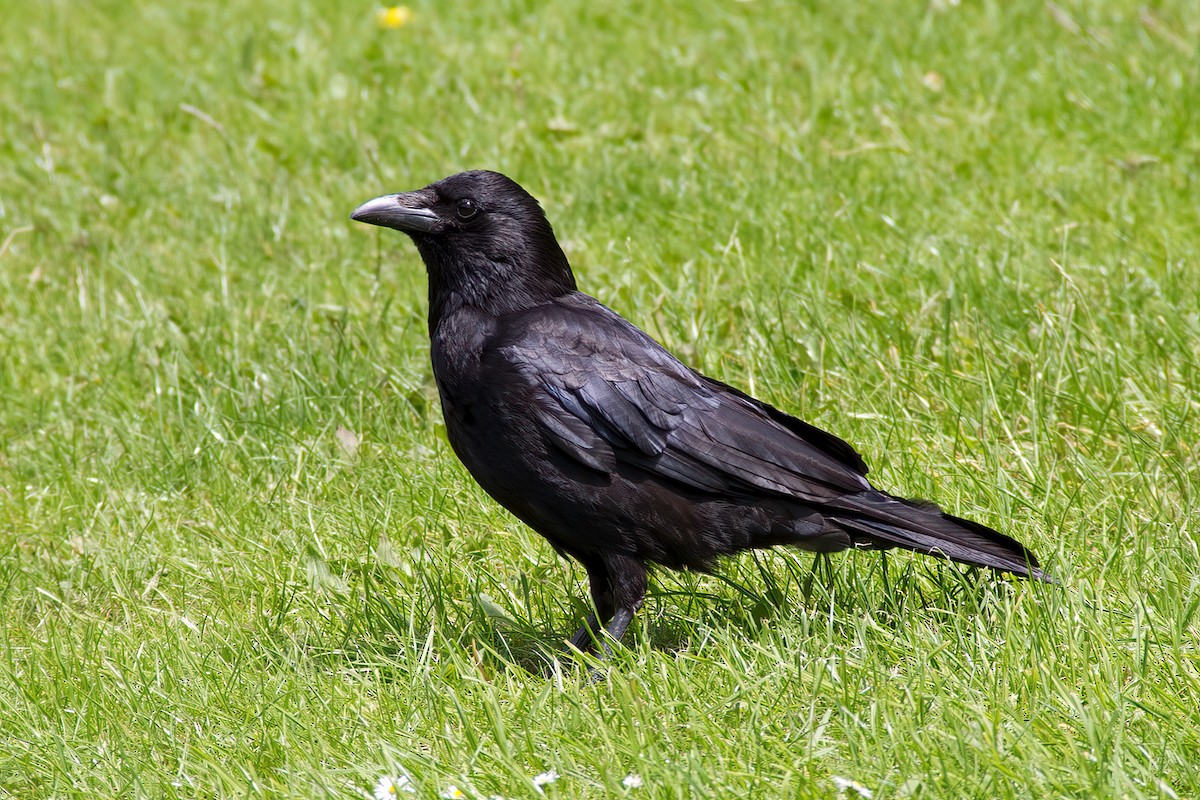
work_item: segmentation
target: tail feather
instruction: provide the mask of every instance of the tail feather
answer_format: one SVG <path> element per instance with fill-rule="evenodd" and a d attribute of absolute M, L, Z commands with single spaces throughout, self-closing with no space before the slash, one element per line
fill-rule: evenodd
<path fill-rule="evenodd" d="M 946 558 L 961 563 L 989 568 L 1052 583 L 1053 579 L 1042 570 L 1035 556 L 1019 542 L 984 525 L 948 514 L 935 505 L 905 500 L 879 492 L 869 492 L 855 497 L 850 513 L 831 515 L 831 519 L 850 533 L 856 545 L 870 547 L 897 547 Z"/>

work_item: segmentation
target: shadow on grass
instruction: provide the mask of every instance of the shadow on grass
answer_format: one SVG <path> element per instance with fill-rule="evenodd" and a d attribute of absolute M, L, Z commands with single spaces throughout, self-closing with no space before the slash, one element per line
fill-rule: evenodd
<path fill-rule="evenodd" d="M 858 558 L 846 564 L 836 561 L 847 556 L 818 556 L 810 560 L 803 555 L 753 553 L 713 574 L 655 572 L 647 601 L 626 637 L 643 637 L 651 649 L 668 654 L 686 652 L 707 636 L 741 632 L 750 639 L 763 629 L 788 625 L 798 610 L 825 618 L 851 642 L 857 620 L 868 615 L 880 626 L 900 630 L 916 616 L 939 617 L 968 615 L 992 617 L 1017 588 L 1019 580 L 983 569 L 903 556 L 890 559 L 886 553 L 871 554 L 867 566 Z M 593 654 L 580 654 L 565 642 L 589 609 L 580 600 L 571 603 L 574 616 L 557 614 L 552 627 L 495 615 L 473 620 L 472 646 L 496 661 L 497 668 L 507 668 L 546 678 L 571 665 L 594 669 L 601 663 Z"/>
<path fill-rule="evenodd" d="M 1016 589 L 1016 580 L 983 569 L 965 568 L 939 561 L 881 553 L 809 557 L 785 552 L 753 553 L 724 563 L 715 574 L 655 572 L 648 598 L 626 638 L 641 637 L 650 649 L 674 655 L 701 646 L 709 637 L 753 639 L 765 629 L 786 627 L 803 617 L 810 623 L 816 619 L 834 635 L 853 641 L 857 622 L 866 615 L 880 626 L 900 630 L 916 617 L 993 616 Z M 590 653 L 579 653 L 566 642 L 590 608 L 574 596 L 564 605 L 560 596 L 540 590 L 528 595 L 525 607 L 503 608 L 484 592 L 472 592 L 427 581 L 404 589 L 366 569 L 360 573 L 362 591 L 343 595 L 337 632 L 328 628 L 302 646 L 310 658 L 339 663 L 344 669 L 370 669 L 384 681 L 405 680 L 415 670 L 438 669 L 449 658 L 449 669 L 473 671 L 488 682 L 507 672 L 548 679 L 598 668 L 602 662 Z M 281 652 L 296 653 L 295 632 L 279 631 Z M 616 644 L 617 661 L 624 649 Z"/>

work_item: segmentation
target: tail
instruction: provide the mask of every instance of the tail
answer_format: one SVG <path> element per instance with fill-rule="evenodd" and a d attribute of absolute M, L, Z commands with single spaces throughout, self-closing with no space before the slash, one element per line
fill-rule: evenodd
<path fill-rule="evenodd" d="M 938 556 L 969 565 L 979 566 L 1051 583 L 1057 582 L 1040 568 L 1037 558 L 1021 543 L 984 525 L 947 514 L 934 504 L 907 500 L 875 491 L 843 498 L 845 512 L 827 513 L 827 518 L 848 531 L 856 546 L 874 548 L 899 547 L 917 552 Z"/>

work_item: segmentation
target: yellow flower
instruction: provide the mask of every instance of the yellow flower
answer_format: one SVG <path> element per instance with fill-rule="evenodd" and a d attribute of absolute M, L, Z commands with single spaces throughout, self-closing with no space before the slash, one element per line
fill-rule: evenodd
<path fill-rule="evenodd" d="M 402 27 L 411 21 L 413 17 L 413 13 L 411 9 L 406 6 L 391 6 L 393 7 L 381 8 L 376 13 L 376 22 L 379 27 L 387 29 L 396 29 Z"/>

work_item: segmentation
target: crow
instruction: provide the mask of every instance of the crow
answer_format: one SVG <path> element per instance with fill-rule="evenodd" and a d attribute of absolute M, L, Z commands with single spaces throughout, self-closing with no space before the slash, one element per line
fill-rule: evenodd
<path fill-rule="evenodd" d="M 578 291 L 568 261 L 538 201 L 509 177 L 490 171 L 470 171 L 448 177 L 419 190 L 383 196 L 361 204 L 351 219 L 398 230 L 412 238 L 427 270 L 432 364 L 450 444 L 471 475 L 490 496 L 586 570 L 594 610 L 569 642 L 580 650 L 610 646 L 600 631 L 619 641 L 645 598 L 648 564 L 707 572 L 718 558 L 744 550 L 789 545 L 824 554 L 851 548 L 901 548 L 1049 582 L 1032 553 L 1017 541 L 982 524 L 952 516 L 931 503 L 896 497 L 871 486 L 863 458 L 843 440 L 684 365 L 650 336 L 595 299 Z"/>

